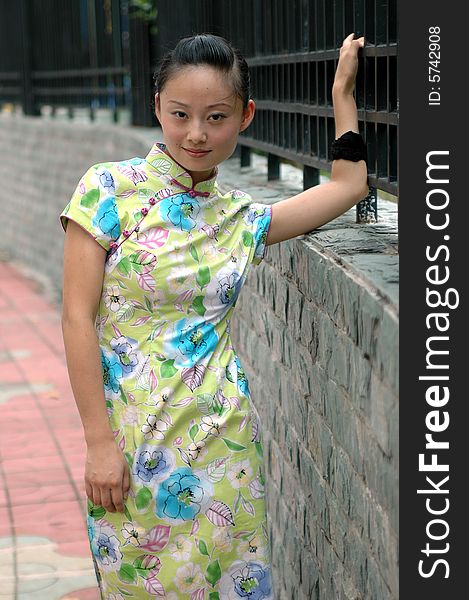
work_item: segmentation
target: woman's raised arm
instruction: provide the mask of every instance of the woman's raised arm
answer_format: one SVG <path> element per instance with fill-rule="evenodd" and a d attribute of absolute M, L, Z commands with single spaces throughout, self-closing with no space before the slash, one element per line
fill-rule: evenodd
<path fill-rule="evenodd" d="M 368 195 L 367 168 L 364 160 L 352 161 L 341 159 L 332 161 L 331 178 L 327 183 L 318 185 L 288 199 L 275 203 L 272 207 L 272 220 L 265 245 L 277 243 L 311 231 L 341 215 Z M 345 39 L 341 48 L 332 91 L 336 136 L 338 138 L 348 131 L 358 132 L 358 124 L 356 104 L 353 95 L 358 64 L 357 53 L 364 44 L 364 37 L 354 40 L 353 32 Z"/>

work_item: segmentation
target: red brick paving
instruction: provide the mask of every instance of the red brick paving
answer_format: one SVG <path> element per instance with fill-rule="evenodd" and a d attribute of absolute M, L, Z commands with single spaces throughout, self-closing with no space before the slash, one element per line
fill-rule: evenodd
<path fill-rule="evenodd" d="M 60 321 L 60 309 L 47 299 L 36 282 L 27 277 L 18 266 L 0 260 L 0 544 L 14 553 L 15 569 L 0 563 L 0 585 L 3 590 L 10 590 L 12 599 L 28 598 L 54 600 L 69 598 L 80 600 L 97 600 L 98 594 L 90 574 L 92 567 L 85 525 L 83 470 L 85 448 L 81 424 L 68 381 Z M 22 592 L 21 572 L 30 549 L 36 542 L 39 549 L 47 546 L 51 561 L 57 560 L 57 564 L 72 557 L 80 557 L 80 564 L 73 578 L 63 579 L 43 591 L 40 573 L 36 591 L 29 572 L 27 584 L 28 592 Z M 0 560 L 11 560 L 11 552 L 2 552 Z"/>

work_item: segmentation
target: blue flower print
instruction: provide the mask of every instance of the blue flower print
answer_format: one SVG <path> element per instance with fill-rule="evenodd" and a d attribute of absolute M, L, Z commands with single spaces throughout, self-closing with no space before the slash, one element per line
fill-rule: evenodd
<path fill-rule="evenodd" d="M 264 253 L 266 240 L 271 216 L 270 207 L 257 203 L 252 203 L 244 220 L 251 226 L 254 227 L 255 250 L 254 255 L 254 262 L 258 264 Z"/>
<path fill-rule="evenodd" d="M 122 377 L 123 373 L 118 356 L 113 353 L 107 353 L 101 349 L 101 359 L 103 375 L 103 381 L 105 390 L 110 391 L 116 394 L 119 392 L 119 381 Z"/>
<path fill-rule="evenodd" d="M 97 171 L 97 175 L 99 179 L 100 187 L 107 192 L 108 195 L 115 195 L 115 184 L 114 179 L 112 175 L 108 169 L 103 168 Z"/>
<path fill-rule="evenodd" d="M 185 319 L 180 319 L 170 328 L 165 332 L 164 349 L 165 355 L 173 359 L 175 367 L 191 367 L 204 358 L 212 354 L 218 342 L 218 337 L 215 331 L 213 324 L 203 321 L 197 321 Z"/>
<path fill-rule="evenodd" d="M 224 276 L 217 276 L 218 286 L 217 293 L 221 303 L 225 305 L 230 305 L 234 303 L 240 292 L 242 280 L 238 272 L 232 272 Z"/>
<path fill-rule="evenodd" d="M 237 383 L 238 387 L 243 395 L 249 396 L 250 392 L 247 377 L 241 364 L 238 356 L 235 356 L 235 362 L 237 370 Z"/>
<path fill-rule="evenodd" d="M 210 490 L 206 482 L 202 481 L 190 468 L 184 467 L 176 470 L 164 481 L 160 485 L 156 494 L 156 513 L 158 517 L 177 522 L 193 520 L 203 509 L 210 497 Z"/>
<path fill-rule="evenodd" d="M 93 536 L 90 540 L 91 550 L 99 566 L 106 571 L 118 571 L 121 566 L 123 556 L 120 550 L 120 544 L 118 539 L 112 526 L 103 522 L 97 522 L 94 529 Z"/>
<path fill-rule="evenodd" d="M 93 225 L 100 230 L 103 234 L 111 239 L 117 239 L 120 234 L 120 224 L 118 216 L 117 209 L 114 197 L 109 197 L 99 203 L 96 214 L 93 219 Z"/>
<path fill-rule="evenodd" d="M 122 370 L 123 376 L 126 377 L 130 375 L 136 368 L 139 362 L 139 354 L 141 357 L 141 353 L 137 352 L 136 349 L 138 346 L 137 340 L 123 336 L 111 339 L 110 344 L 112 349 L 117 356 Z"/>
<path fill-rule="evenodd" d="M 214 320 L 214 316 L 218 322 L 222 318 L 230 307 L 235 304 L 241 290 L 243 283 L 243 279 L 234 264 L 220 269 L 207 285 L 205 297 L 203 301 L 205 308 L 206 306 L 205 320 Z"/>
<path fill-rule="evenodd" d="M 160 201 L 160 213 L 162 218 L 167 222 L 171 223 L 183 231 L 190 231 L 196 227 L 198 217 L 200 210 L 200 205 L 196 198 L 192 198 L 189 194 L 183 193 L 172 196 Z"/>
<path fill-rule="evenodd" d="M 90 541 L 90 542 L 95 538 L 96 532 L 95 524 L 95 520 L 91 515 L 87 515 L 87 525 L 88 537 Z"/>
<path fill-rule="evenodd" d="M 165 479 L 173 469 L 175 464 L 175 459 L 173 453 L 169 450 L 162 446 L 158 446 L 147 444 L 143 444 L 136 453 L 133 465 L 133 471 L 136 477 L 144 484 L 159 482 Z"/>
<path fill-rule="evenodd" d="M 235 561 L 221 579 L 219 585 L 220 597 L 226 598 L 230 600 L 244 599 L 253 600 L 272 600 L 273 598 L 270 572 L 270 568 L 256 562 L 251 562 Z"/>

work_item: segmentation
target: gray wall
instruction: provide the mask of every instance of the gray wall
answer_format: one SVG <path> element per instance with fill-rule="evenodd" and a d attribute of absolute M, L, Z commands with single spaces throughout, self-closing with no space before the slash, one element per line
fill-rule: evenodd
<path fill-rule="evenodd" d="M 394 600 L 398 598 L 398 270 L 395 205 L 381 202 L 382 221 L 376 225 L 356 226 L 351 212 L 315 232 L 268 248 L 265 262 L 251 270 L 232 322 L 233 337 L 250 382 L 251 393 L 262 418 L 266 453 L 267 493 L 277 599 L 292 600 Z M 70 123 L 0 116 L 0 202 L 3 220 L 0 238 L 0 257 L 17 259 L 51 283 L 56 300 L 60 299 L 63 235 L 57 219 L 81 176 L 92 163 L 146 155 L 156 132 L 115 126 Z M 258 158 L 252 168 L 240 170 L 236 160 L 227 161 L 220 174 L 222 187 L 246 189 L 259 201 L 272 202 L 296 192 L 292 168 L 283 182 L 267 183 L 264 164 Z"/>

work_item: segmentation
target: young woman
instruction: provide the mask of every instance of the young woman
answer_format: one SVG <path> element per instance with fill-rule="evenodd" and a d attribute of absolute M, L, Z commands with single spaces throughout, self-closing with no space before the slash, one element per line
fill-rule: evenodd
<path fill-rule="evenodd" d="M 105 600 L 160 597 L 197 600 L 273 599 L 264 503 L 264 477 L 260 428 L 244 372 L 230 338 L 230 318 L 250 266 L 261 262 L 267 246 L 306 233 L 342 214 L 368 194 L 365 149 L 358 131 L 357 114 L 353 93 L 358 62 L 356 54 L 365 41 L 351 34 L 343 41 L 333 87 L 336 139 L 330 181 L 272 205 L 257 203 L 238 189 L 223 196 L 217 188 L 217 166 L 233 153 L 239 133 L 250 125 L 256 108 L 250 96 L 248 67 L 241 55 L 223 38 L 206 34 L 183 39 L 163 60 L 156 78 L 155 104 L 165 143 L 154 144 L 147 157 L 94 165 L 83 177 L 60 219 L 66 230 L 63 297 L 63 332 L 71 384 L 83 424 L 87 450 L 85 473 L 90 543 L 101 594 Z"/>

